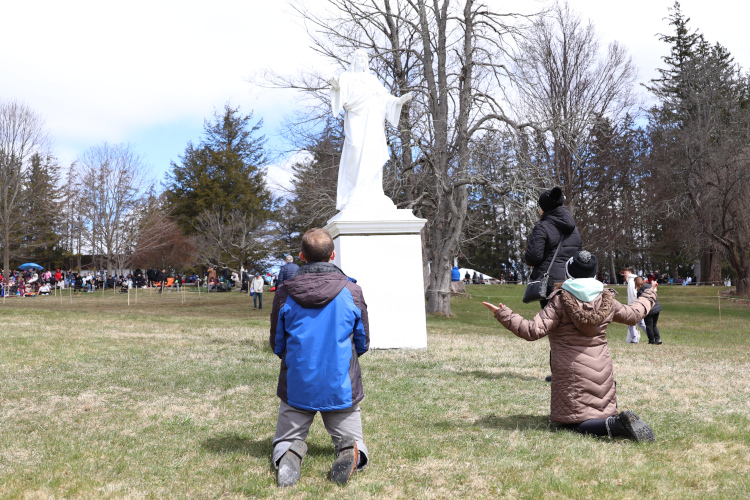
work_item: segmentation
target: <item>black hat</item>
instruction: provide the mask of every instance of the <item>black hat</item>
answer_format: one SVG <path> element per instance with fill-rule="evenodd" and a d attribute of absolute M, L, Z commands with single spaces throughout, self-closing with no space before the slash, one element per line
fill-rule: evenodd
<path fill-rule="evenodd" d="M 556 187 L 545 191 L 541 194 L 539 198 L 538 203 L 541 209 L 546 212 L 553 210 L 553 209 L 563 205 L 564 201 L 564 197 L 562 191 L 560 187 Z"/>
<path fill-rule="evenodd" d="M 598 261 L 597 257 L 587 251 L 578 251 L 566 262 L 566 273 L 569 278 L 577 279 L 584 278 L 595 278 L 597 273 Z"/>

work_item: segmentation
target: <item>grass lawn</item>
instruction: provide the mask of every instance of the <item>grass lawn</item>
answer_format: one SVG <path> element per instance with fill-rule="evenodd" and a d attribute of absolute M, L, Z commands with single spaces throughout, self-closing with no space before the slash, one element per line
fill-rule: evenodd
<path fill-rule="evenodd" d="M 271 293 L 265 293 L 265 309 L 254 312 L 249 296 L 237 293 L 180 295 L 139 292 L 138 303 L 121 295 L 95 293 L 72 297 L 10 298 L 0 305 L 0 385 L 0 498 L 390 498 L 749 498 L 750 489 L 750 307 L 722 300 L 719 324 L 717 287 L 660 287 L 662 346 L 624 344 L 626 326 L 612 325 L 609 330 L 620 409 L 633 409 L 656 430 L 657 443 L 643 445 L 585 437 L 554 429 L 549 423 L 548 341 L 524 342 L 503 329 L 481 304 L 481 300 L 500 301 L 530 319 L 539 306 L 521 304 L 522 285 L 469 286 L 472 299 L 454 298 L 452 318 L 428 318 L 428 349 L 423 351 L 372 351 L 361 358 L 366 397 L 361 406 L 365 436 L 371 455 L 371 466 L 342 489 L 325 479 L 333 457 L 332 446 L 319 418 L 312 427 L 300 482 L 290 490 L 277 490 L 269 459 L 278 403 L 275 393 L 279 362 L 267 346 Z"/>

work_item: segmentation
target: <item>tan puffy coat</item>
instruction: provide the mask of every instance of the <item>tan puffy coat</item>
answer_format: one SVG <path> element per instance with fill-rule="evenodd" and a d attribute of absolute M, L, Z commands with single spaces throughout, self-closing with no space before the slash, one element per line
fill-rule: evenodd
<path fill-rule="evenodd" d="M 613 321 L 633 326 L 645 316 L 654 304 L 656 292 L 652 289 L 646 290 L 637 301 L 626 307 L 614 298 L 615 290 L 608 289 L 592 302 L 582 302 L 566 290 L 556 290 L 550 296 L 548 305 L 531 320 L 526 320 L 506 307 L 497 310 L 495 316 L 505 327 L 519 337 L 532 342 L 549 335 L 551 351 L 551 420 L 560 423 L 579 423 L 594 418 L 605 418 L 617 414 L 616 399 L 611 357 L 607 346 L 606 328 Z"/>

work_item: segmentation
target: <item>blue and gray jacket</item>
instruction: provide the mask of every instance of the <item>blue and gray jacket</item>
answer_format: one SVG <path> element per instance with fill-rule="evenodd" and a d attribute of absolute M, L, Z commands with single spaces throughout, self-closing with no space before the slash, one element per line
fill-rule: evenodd
<path fill-rule="evenodd" d="M 284 281 L 275 294 L 271 316 L 270 344 L 273 351 L 282 359 L 277 390 L 278 397 L 289 405 L 303 410 L 330 411 L 349 408 L 363 399 L 364 395 L 358 357 L 369 349 L 369 328 L 367 310 L 361 288 L 334 265 L 329 263 L 311 263 L 302 266 L 292 279 Z"/>

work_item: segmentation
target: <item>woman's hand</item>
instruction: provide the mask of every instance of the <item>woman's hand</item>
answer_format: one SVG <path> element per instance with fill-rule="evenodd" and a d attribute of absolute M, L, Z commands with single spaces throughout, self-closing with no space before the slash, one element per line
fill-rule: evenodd
<path fill-rule="evenodd" d="M 483 303 L 493 314 L 497 311 L 503 308 L 505 306 L 501 303 L 500 303 L 496 306 L 492 304 L 487 302 L 483 302 Z"/>

